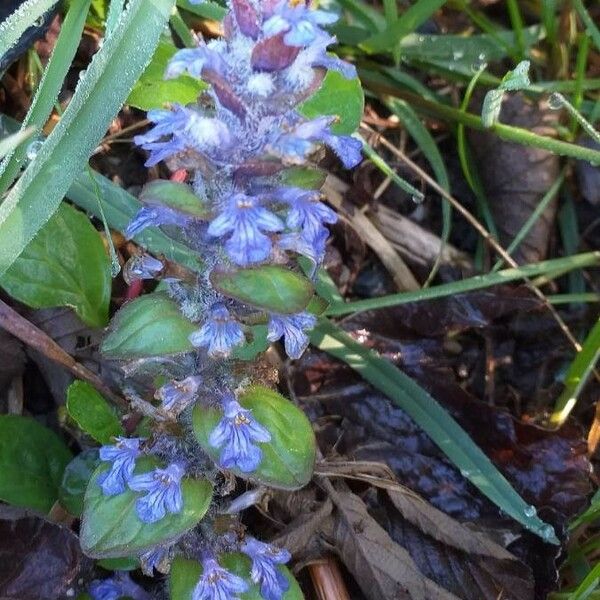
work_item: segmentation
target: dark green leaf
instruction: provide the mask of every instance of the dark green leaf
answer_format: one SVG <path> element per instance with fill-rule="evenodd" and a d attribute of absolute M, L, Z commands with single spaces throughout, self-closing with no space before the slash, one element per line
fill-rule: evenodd
<path fill-rule="evenodd" d="M 210 276 L 211 282 L 215 288 L 224 295 L 242 302 L 271 312 L 285 314 L 292 314 L 300 312 L 308 305 L 314 293 L 314 288 L 310 281 L 301 275 L 282 267 L 274 265 L 265 265 L 259 267 L 229 271 L 213 271 Z"/>
<path fill-rule="evenodd" d="M 170 600 L 191 600 L 193 591 L 201 576 L 203 571 L 202 565 L 196 561 L 178 557 L 173 561 L 169 579 L 169 586 Z M 219 556 L 218 561 L 221 566 L 249 583 L 250 587 L 248 591 L 240 595 L 240 600 L 263 600 L 259 586 L 252 583 L 250 577 L 251 559 L 242 553 L 228 553 Z M 304 596 L 297 582 L 287 567 L 279 565 L 278 569 L 283 573 L 290 583 L 288 591 L 282 596 L 282 600 L 303 600 Z"/>
<path fill-rule="evenodd" d="M 190 0 L 177 0 L 177 6 L 201 17 L 218 21 L 222 20 L 227 12 L 225 8 L 218 3 L 211 0 L 205 0 L 200 3 L 191 4 Z"/>
<path fill-rule="evenodd" d="M 272 437 L 271 442 L 258 444 L 263 452 L 263 459 L 257 470 L 249 474 L 233 470 L 235 474 L 243 478 L 254 480 L 276 487 L 288 489 L 297 489 L 307 484 L 311 479 L 315 460 L 316 448 L 314 434 L 310 423 L 304 413 L 291 402 L 276 392 L 263 386 L 253 385 L 238 398 L 243 407 L 252 411 L 252 417 L 269 431 Z M 213 460 L 218 463 L 220 450 L 212 447 L 208 442 L 209 435 L 219 422 L 222 416 L 222 410 L 197 405 L 193 412 L 193 429 L 200 444 Z"/>
<path fill-rule="evenodd" d="M 64 471 L 59 491 L 59 501 L 63 507 L 76 517 L 80 517 L 83 511 L 83 506 L 85 491 L 89 481 L 94 471 L 98 466 L 100 461 L 97 449 L 90 449 L 84 451 L 75 457 L 66 467 Z"/>
<path fill-rule="evenodd" d="M 93 327 L 101 327 L 107 324 L 111 289 L 110 262 L 101 237 L 85 214 L 64 203 L 8 270 L 0 276 L 0 285 L 14 298 L 34 308 L 43 308 L 59 306 L 71 306 L 85 323 Z"/>
<path fill-rule="evenodd" d="M 132 90 L 127 100 L 127 104 L 146 111 L 156 108 L 162 108 L 168 103 L 174 102 L 185 105 L 196 101 L 200 92 L 207 87 L 202 81 L 187 75 L 183 75 L 175 79 L 165 79 L 165 72 L 169 61 L 178 49 L 170 42 L 161 39 L 150 63 Z"/>
<path fill-rule="evenodd" d="M 270 343 L 267 339 L 267 325 L 258 324 L 260 325 L 255 325 L 250 328 L 252 337 L 251 341 L 241 346 L 234 348 L 232 354 L 232 358 L 245 361 L 254 360 L 256 356 L 265 351 L 269 347 Z"/>
<path fill-rule="evenodd" d="M 197 196 L 189 185 L 172 181 L 159 179 L 151 182 L 145 185 L 139 197 L 140 201 L 147 204 L 163 204 L 180 212 L 194 217 L 206 219 L 209 216 L 208 209 L 205 202 Z"/>
<path fill-rule="evenodd" d="M 98 560 L 97 564 L 104 569 L 114 571 L 114 570 L 123 571 L 131 571 L 140 568 L 140 562 L 138 557 L 117 557 L 115 558 L 109 558 Z"/>
<path fill-rule="evenodd" d="M 44 512 L 48 512 L 58 498 L 58 493 L 64 470 L 73 456 L 59 437 L 52 431 L 44 427 L 31 418 L 14 415 L 0 415 L 0 499 L 11 504 Z"/>
<path fill-rule="evenodd" d="M 76 421 L 80 428 L 101 444 L 107 444 L 111 442 L 113 437 L 123 435 L 124 431 L 119 419 L 114 410 L 100 394 L 89 383 L 82 381 L 75 381 L 68 387 L 66 407 L 68 414 Z"/>
<path fill-rule="evenodd" d="M 326 75 L 319 89 L 299 107 L 299 112 L 310 119 L 325 115 L 336 115 L 338 120 L 332 129 L 336 134 L 352 134 L 358 127 L 363 114 L 364 104 L 364 95 L 359 78 L 348 80 L 339 73 L 329 70 Z"/>
<path fill-rule="evenodd" d="M 166 355 L 192 351 L 193 347 L 188 337 L 198 327 L 182 315 L 177 304 L 164 293 L 154 293 L 143 296 L 127 303 L 113 318 L 110 332 L 102 343 L 101 350 L 105 356 L 115 359 L 128 359 Z"/>
<path fill-rule="evenodd" d="M 82 548 L 87 555 L 93 558 L 119 557 L 137 555 L 158 544 L 172 541 L 196 525 L 204 517 L 212 499 L 212 485 L 206 480 L 187 478 L 182 479 L 183 509 L 179 514 L 168 514 L 156 523 L 143 523 L 137 515 L 135 507 L 136 499 L 145 494 L 128 490 L 121 494 L 113 496 L 105 496 L 97 482 L 98 476 L 110 467 L 104 463 L 94 473 L 86 491 L 80 536 Z M 135 473 L 150 472 L 157 462 L 150 456 L 138 460 Z"/>
<path fill-rule="evenodd" d="M 321 169 L 305 167 L 291 167 L 282 171 L 277 177 L 282 185 L 302 188 L 307 189 L 320 189 L 326 181 L 327 173 Z"/>

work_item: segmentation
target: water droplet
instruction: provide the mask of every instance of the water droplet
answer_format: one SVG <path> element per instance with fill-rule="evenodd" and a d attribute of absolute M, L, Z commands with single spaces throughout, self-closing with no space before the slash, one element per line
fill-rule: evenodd
<path fill-rule="evenodd" d="M 533 517 L 537 514 L 537 510 L 536 509 L 533 505 L 530 505 L 525 508 L 524 513 L 526 517 Z"/>
<path fill-rule="evenodd" d="M 464 51 L 456 50 L 454 50 L 453 53 L 453 59 L 456 60 L 460 60 L 464 55 Z"/>
<path fill-rule="evenodd" d="M 478 56 L 478 60 L 481 62 L 485 61 L 486 60 L 486 56 L 485 53 L 480 53 Z"/>
<path fill-rule="evenodd" d="M 39 151 L 43 144 L 43 141 L 34 141 L 27 147 L 26 151 L 26 155 L 27 159 L 31 161 L 35 159 Z"/>
<path fill-rule="evenodd" d="M 541 535 L 544 540 L 549 540 L 555 537 L 555 533 L 554 528 L 550 525 L 546 525 L 542 528 L 541 533 Z"/>
<path fill-rule="evenodd" d="M 423 202 L 425 198 L 424 194 L 420 192 L 416 192 L 411 196 L 411 200 L 416 204 L 419 204 Z"/>
<path fill-rule="evenodd" d="M 471 476 L 471 471 L 465 469 L 461 469 L 460 472 L 463 477 L 468 478 Z"/>
<path fill-rule="evenodd" d="M 423 35 L 419 35 L 417 39 L 417 40 L 419 43 L 423 43 L 425 41 L 425 37 Z"/>
<path fill-rule="evenodd" d="M 562 94 L 555 92 L 549 96 L 548 101 L 548 107 L 553 110 L 559 110 L 563 108 L 564 104 Z"/>
<path fill-rule="evenodd" d="M 487 63 L 483 60 L 477 60 L 471 64 L 471 69 L 473 73 L 476 73 L 487 68 Z"/>

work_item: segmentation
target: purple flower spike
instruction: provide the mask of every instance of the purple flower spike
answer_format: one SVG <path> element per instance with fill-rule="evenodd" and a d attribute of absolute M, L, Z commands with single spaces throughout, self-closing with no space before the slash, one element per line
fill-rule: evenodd
<path fill-rule="evenodd" d="M 156 392 L 155 397 L 162 402 L 162 408 L 166 411 L 178 414 L 181 412 L 194 400 L 203 378 L 199 376 L 191 376 L 179 381 L 172 381 L 164 385 Z"/>
<path fill-rule="evenodd" d="M 221 567 L 214 558 L 208 558 L 203 561 L 203 573 L 198 583 L 195 587 L 192 593 L 192 600 L 239 600 L 239 595 L 247 591 L 250 586 L 243 579 Z"/>
<path fill-rule="evenodd" d="M 241 266 L 245 266 L 266 260 L 270 254 L 272 246 L 271 239 L 263 232 L 274 232 L 281 231 L 284 227 L 282 221 L 267 209 L 260 206 L 259 199 L 253 196 L 237 193 L 231 197 L 228 204 L 217 218 L 213 220 L 208 229 L 208 233 L 215 237 L 230 236 L 224 246 L 232 261 Z"/>
<path fill-rule="evenodd" d="M 150 595 L 146 591 L 134 582 L 126 572 L 117 572 L 113 578 L 102 580 L 95 580 L 90 584 L 89 591 L 92 600 L 117 600 L 124 597 L 130 598 L 133 600 L 150 600 Z"/>
<path fill-rule="evenodd" d="M 207 347 L 209 356 L 214 357 L 225 357 L 229 355 L 233 348 L 243 343 L 245 339 L 242 327 L 230 314 L 227 308 L 221 303 L 217 303 L 211 307 L 210 317 L 199 330 L 190 335 L 189 339 L 195 347 Z"/>
<path fill-rule="evenodd" d="M 136 501 L 136 509 L 139 519 L 145 523 L 153 523 L 163 518 L 168 513 L 179 513 L 183 506 L 183 499 L 181 487 L 181 480 L 185 472 L 181 464 L 173 463 L 164 469 L 157 468 L 152 471 L 135 476 L 130 480 L 128 485 L 132 490 L 140 492 L 147 492 L 147 494 Z"/>
<path fill-rule="evenodd" d="M 141 455 L 140 445 L 143 440 L 142 438 L 127 438 L 117 437 L 115 445 L 105 445 L 100 448 L 99 454 L 102 461 L 112 462 L 110 469 L 99 476 L 97 481 L 101 488 L 104 495 L 116 495 L 124 492 L 133 474 L 136 459 Z"/>
<path fill-rule="evenodd" d="M 246 36 L 256 39 L 260 33 L 260 17 L 254 5 L 248 0 L 233 0 L 231 2 L 237 23 L 241 32 Z"/>
<path fill-rule="evenodd" d="M 192 76 L 198 78 L 202 77 L 204 69 L 209 69 L 223 75 L 227 70 L 227 65 L 220 53 L 212 47 L 208 45 L 202 45 L 197 48 L 178 50 L 169 62 L 165 75 L 167 79 L 174 78 L 186 72 Z"/>
<path fill-rule="evenodd" d="M 309 343 L 309 339 L 305 332 L 313 328 L 316 323 L 316 317 L 308 312 L 304 312 L 294 315 L 281 315 L 271 314 L 268 327 L 267 339 L 272 342 L 276 341 L 284 336 L 284 344 L 287 355 L 293 359 L 298 359 L 306 349 Z"/>
<path fill-rule="evenodd" d="M 303 2 L 290 2 L 283 0 L 278 6 L 276 12 L 263 24 L 263 32 L 266 37 L 273 36 L 285 31 L 284 40 L 287 45 L 298 47 L 307 46 L 326 33 L 319 26 L 335 23 L 338 19 L 337 15 L 327 11 L 311 9 Z"/>
<path fill-rule="evenodd" d="M 260 585 L 261 595 L 266 600 L 281 600 L 283 596 L 290 586 L 289 581 L 278 567 L 278 565 L 285 564 L 290 560 L 291 556 L 287 550 L 277 548 L 250 537 L 245 540 L 240 549 L 251 558 L 252 562 L 251 578 L 253 582 Z"/>
<path fill-rule="evenodd" d="M 209 444 L 214 448 L 222 448 L 219 463 L 223 468 L 236 468 L 245 473 L 253 472 L 259 465 L 262 459 L 262 450 L 252 442 L 270 442 L 271 434 L 251 417 L 251 411 L 243 408 L 230 394 L 224 403 L 224 416 L 209 436 Z"/>

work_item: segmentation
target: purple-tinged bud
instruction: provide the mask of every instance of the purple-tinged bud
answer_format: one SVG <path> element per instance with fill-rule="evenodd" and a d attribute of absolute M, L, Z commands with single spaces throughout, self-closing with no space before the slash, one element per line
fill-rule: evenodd
<path fill-rule="evenodd" d="M 166 469 L 157 468 L 150 472 L 134 476 L 128 483 L 131 490 L 148 493 L 136 501 L 136 511 L 141 521 L 145 523 L 153 523 L 162 519 L 168 512 L 173 514 L 181 512 L 183 505 L 183 499 L 181 487 L 181 480 L 185 472 L 182 464 L 172 463 Z"/>
<path fill-rule="evenodd" d="M 155 394 L 155 398 L 161 401 L 163 410 L 171 413 L 178 414 L 193 402 L 195 398 L 202 381 L 201 376 L 191 376 L 179 381 L 172 381 L 159 388 Z"/>
<path fill-rule="evenodd" d="M 253 4 L 248 0 L 232 0 L 231 2 L 237 23 L 240 30 L 244 35 L 252 38 L 253 39 L 257 39 L 261 32 L 260 22 L 261 18 Z"/>
<path fill-rule="evenodd" d="M 215 71 L 208 69 L 204 69 L 204 80 L 212 85 L 213 90 L 221 104 L 226 108 L 241 118 L 245 117 L 247 110 L 243 102 L 225 78 Z"/>
<path fill-rule="evenodd" d="M 159 546 L 143 554 L 139 557 L 143 574 L 149 577 L 153 577 L 155 570 L 163 574 L 167 574 L 170 568 L 171 548 L 164 546 Z"/>
<path fill-rule="evenodd" d="M 236 468 L 245 473 L 256 471 L 262 459 L 262 450 L 253 442 L 269 442 L 271 438 L 270 432 L 252 418 L 250 410 L 246 410 L 236 401 L 232 395 L 228 395 L 224 402 L 224 413 L 222 419 L 209 436 L 209 444 L 215 448 L 222 448 L 219 461 L 221 467 L 230 469 Z"/>
<path fill-rule="evenodd" d="M 162 205 L 157 204 L 142 207 L 130 222 L 125 232 L 125 236 L 130 239 L 136 236 L 141 232 L 148 227 L 158 227 L 164 225 L 175 225 L 183 228 L 188 224 L 189 219 L 186 215 Z"/>
<path fill-rule="evenodd" d="M 129 285 L 135 281 L 147 279 L 154 279 L 161 273 L 164 267 L 162 262 L 147 254 L 143 254 L 141 255 L 133 256 L 128 260 L 123 269 L 123 277 L 126 283 Z"/>
<path fill-rule="evenodd" d="M 251 60 L 251 64 L 254 69 L 259 71 L 274 72 L 283 70 L 291 65 L 298 55 L 300 48 L 286 45 L 284 41 L 284 34 L 282 33 L 260 41 L 256 45 L 252 52 Z"/>

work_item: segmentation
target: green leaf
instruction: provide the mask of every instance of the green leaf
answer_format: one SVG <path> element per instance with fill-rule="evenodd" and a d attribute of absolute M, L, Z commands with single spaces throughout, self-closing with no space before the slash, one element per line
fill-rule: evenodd
<path fill-rule="evenodd" d="M 193 347 L 189 339 L 190 334 L 196 330 L 197 326 L 182 315 L 176 302 L 172 300 L 164 293 L 154 293 L 145 295 L 127 303 L 116 314 L 111 323 L 111 330 L 101 345 L 101 351 L 106 357 L 114 359 L 129 359 L 167 355 L 192 351 Z"/>
<path fill-rule="evenodd" d="M 4 21 L 0 23 L 0 58 L 2 58 L 16 43 L 27 29 L 31 26 L 53 6 L 59 1 L 57 0 L 28 0 L 20 4 L 18 9 L 7 17 Z"/>
<path fill-rule="evenodd" d="M 56 210 L 73 181 L 84 169 L 88 158 L 104 135 L 111 121 L 152 56 L 160 35 L 168 19 L 174 0 L 131 0 L 113 32 L 107 37 L 79 82 L 72 99 L 59 122 L 0 206 L 0 274 L 7 270 Z M 27 3 L 40 5 L 44 2 Z"/>
<path fill-rule="evenodd" d="M 14 415 L 0 415 L 0 499 L 13 505 L 37 510 L 45 513 L 49 511 L 58 498 L 58 493 L 64 469 L 73 456 L 61 439 L 52 431 L 31 418 Z"/>
<path fill-rule="evenodd" d="M 290 167 L 282 171 L 277 177 L 281 185 L 296 187 L 307 189 L 320 189 L 326 181 L 327 173 L 321 169 L 305 167 Z"/>
<path fill-rule="evenodd" d="M 16 299 L 33 308 L 43 308 L 59 306 L 70 306 L 85 323 L 92 327 L 103 327 L 108 321 L 108 312 L 111 289 L 110 262 L 100 235 L 83 213 L 64 203 L 16 261 L 0 278 L 0 286 Z"/>
<path fill-rule="evenodd" d="M 345 362 L 370 383 L 389 397 L 391 401 L 404 410 L 430 437 L 469 481 L 504 512 L 547 542 L 558 544 L 554 529 L 539 518 L 514 489 L 488 458 L 461 427 L 436 401 L 432 396 L 390 362 L 354 340 L 342 330 L 325 319 L 321 319 L 311 334 L 311 342 L 320 349 Z"/>
<path fill-rule="evenodd" d="M 94 473 L 88 485 L 85 496 L 80 538 L 83 551 L 92 558 L 105 558 L 138 555 L 158 544 L 171 542 L 193 527 L 203 518 L 211 503 L 213 487 L 207 480 L 187 478 L 182 479 L 183 507 L 180 513 L 167 515 L 156 523 L 143 523 L 136 514 L 135 501 L 145 493 L 138 493 L 128 490 L 115 496 L 104 496 L 98 482 L 98 477 L 110 467 L 106 464 L 102 464 Z M 153 457 L 145 457 L 138 460 L 135 471 L 136 474 L 147 472 L 153 469 L 157 464 Z"/>
<path fill-rule="evenodd" d="M 127 104 L 145 111 L 157 108 L 163 108 L 165 104 L 174 102 L 184 105 L 197 101 L 198 94 L 208 86 L 198 79 L 187 75 L 183 75 L 175 79 L 165 79 L 165 72 L 169 61 L 178 49 L 170 42 L 161 39 L 150 63 L 133 88 L 127 100 Z"/>
<path fill-rule="evenodd" d="M 364 95 L 359 78 L 349 80 L 339 73 L 329 70 L 326 75 L 319 89 L 298 108 L 299 112 L 308 118 L 315 118 L 325 115 L 334 115 L 339 119 L 331 130 L 337 134 L 352 134 L 358 127 L 363 114 L 364 104 Z"/>
<path fill-rule="evenodd" d="M 145 204 L 162 204 L 187 215 L 206 220 L 209 216 L 209 209 L 205 201 L 198 197 L 190 186 L 186 184 L 167 180 L 158 179 L 146 184 L 142 190 L 139 197 L 140 201 Z"/>
<path fill-rule="evenodd" d="M 90 0 L 81 0 L 70 5 L 43 76 L 36 91 L 30 107 L 21 126 L 21 132 L 27 131 L 28 126 L 41 130 L 51 113 L 81 40 L 81 36 L 90 4 Z M 23 143 L 16 150 L 0 167 L 0 196 L 8 189 L 18 174 L 24 163 L 29 146 Z"/>
<path fill-rule="evenodd" d="M 74 516 L 80 517 L 83 512 L 85 490 L 94 471 L 98 466 L 100 462 L 98 450 L 96 448 L 83 451 L 72 460 L 65 468 L 59 490 L 59 500 L 62 506 Z"/>
<path fill-rule="evenodd" d="M 263 352 L 269 347 L 270 343 L 267 339 L 267 326 L 262 324 L 254 325 L 250 328 L 251 332 L 252 340 L 241 346 L 235 347 L 232 352 L 232 358 L 234 359 L 246 361 L 254 360 L 257 356 Z"/>
<path fill-rule="evenodd" d="M 76 421 L 80 428 L 101 444 L 110 444 L 113 437 L 124 435 L 124 430 L 114 410 L 96 389 L 87 382 L 77 380 L 70 385 L 67 391 L 66 409 L 71 418 Z"/>
<path fill-rule="evenodd" d="M 264 265 L 259 267 L 229 271 L 213 271 L 210 276 L 213 287 L 226 296 L 267 311 L 282 314 L 292 314 L 300 312 L 308 305 L 314 293 L 314 288 L 310 281 L 301 275 L 282 267 L 274 265 Z"/>
<path fill-rule="evenodd" d="M 219 21 L 221 21 L 227 13 L 227 9 L 226 9 L 218 3 L 210 0 L 205 0 L 202 2 L 193 4 L 188 0 L 177 0 L 177 6 L 203 18 Z"/>
<path fill-rule="evenodd" d="M 251 473 L 242 473 L 236 469 L 231 470 L 239 477 L 256 481 L 275 487 L 287 489 L 297 489 L 307 484 L 312 476 L 316 452 L 316 443 L 311 425 L 303 411 L 281 395 L 271 389 L 258 385 L 252 385 L 237 399 L 243 407 L 252 411 L 252 417 L 260 424 L 268 430 L 272 437 L 271 442 L 258 444 L 263 452 L 263 459 L 257 470 Z M 209 435 L 222 418 L 222 410 L 196 405 L 193 411 L 193 430 L 200 444 L 207 454 L 218 464 L 221 449 L 214 449 L 208 442 Z"/>
<path fill-rule="evenodd" d="M 138 557 L 117 557 L 113 558 L 99 559 L 96 564 L 106 570 L 116 571 L 132 571 L 138 569 L 140 566 L 140 562 Z"/>
<path fill-rule="evenodd" d="M 169 582 L 169 594 L 170 600 L 191 600 L 192 593 L 202 574 L 203 566 L 196 561 L 177 556 L 173 562 L 170 573 Z M 218 561 L 221 566 L 251 584 L 249 590 L 239 596 L 241 600 L 263 600 L 259 586 L 251 582 L 250 574 L 251 568 L 251 559 L 243 553 L 228 553 L 219 556 Z M 304 596 L 297 582 L 287 567 L 283 566 L 276 567 L 283 573 L 288 580 L 290 585 L 288 591 L 282 596 L 282 600 L 303 600 Z"/>
<path fill-rule="evenodd" d="M 77 177 L 67 192 L 67 197 L 83 209 L 100 219 L 105 216 L 110 228 L 124 232 L 128 225 L 142 205 L 137 199 L 122 188 L 98 173 L 93 173 L 88 170 Z M 154 254 L 162 254 L 170 260 L 178 263 L 194 271 L 199 272 L 203 271 L 203 264 L 198 254 L 181 243 L 169 237 L 159 229 L 155 227 L 148 227 L 132 239 L 142 247 L 150 249 Z"/>
<path fill-rule="evenodd" d="M 32 136 L 35 130 L 33 127 L 29 127 L 15 133 L 0 141 L 0 160 L 15 150 L 19 145 Z"/>

